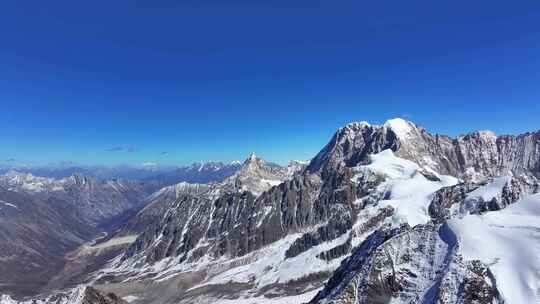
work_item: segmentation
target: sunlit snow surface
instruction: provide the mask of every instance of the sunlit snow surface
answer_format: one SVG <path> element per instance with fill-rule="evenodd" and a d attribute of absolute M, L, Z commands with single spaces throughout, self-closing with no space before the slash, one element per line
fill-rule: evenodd
<path fill-rule="evenodd" d="M 122 297 L 122 299 L 128 303 L 130 303 L 135 301 L 139 298 L 137 296 L 130 295 Z"/>
<path fill-rule="evenodd" d="M 366 166 L 361 166 L 357 169 L 364 174 L 366 170 L 384 176 L 385 180 L 379 187 L 379 191 L 386 191 L 386 197 L 377 204 L 377 208 L 391 206 L 396 210 L 393 219 L 396 223 L 408 223 L 412 226 L 427 223 L 430 218 L 428 212 L 428 208 L 434 193 L 436 191 L 443 187 L 454 185 L 459 181 L 455 178 L 450 176 L 441 175 L 437 175 L 440 181 L 432 181 L 427 179 L 424 175 L 420 173 L 420 167 L 415 163 L 395 156 L 391 150 L 385 150 L 377 154 L 370 156 L 371 163 Z"/>
<path fill-rule="evenodd" d="M 2 206 L 5 206 L 18 209 L 19 208 L 15 205 L 11 203 L 6 202 L 2 200 L 0 200 L 0 209 L 2 209 Z"/>
<path fill-rule="evenodd" d="M 384 127 L 391 129 L 400 139 L 404 139 L 408 138 L 410 133 L 411 133 L 413 128 L 410 124 L 410 123 L 403 119 L 399 118 L 395 118 L 393 119 L 387 120 L 384 125 Z"/>
<path fill-rule="evenodd" d="M 488 201 L 500 195 L 502 191 L 504 186 L 512 180 L 512 176 L 503 176 L 492 179 L 493 181 L 467 194 L 467 199 L 481 198 L 485 201 Z"/>
<path fill-rule="evenodd" d="M 507 303 L 539 303 L 540 285 L 540 193 L 525 198 L 502 210 L 479 215 L 469 215 L 459 219 L 453 219 L 449 221 L 450 228 L 456 233 L 460 246 L 460 251 L 466 259 L 478 259 L 487 264 L 494 274 L 498 287 Z"/>
<path fill-rule="evenodd" d="M 540 193 L 526 197 L 503 210 L 490 212 L 480 215 L 465 215 L 461 218 L 455 218 L 449 221 L 450 228 L 457 234 L 461 254 L 468 260 L 478 259 L 487 264 L 494 273 L 498 288 L 508 303 L 540 303 Z M 395 157 L 389 149 L 371 157 L 371 163 L 360 168 L 384 175 L 387 179 L 379 188 L 386 189 L 388 196 L 377 204 L 377 208 L 388 204 L 396 209 L 393 220 L 408 223 L 412 226 L 430 221 L 427 209 L 435 191 L 444 186 L 450 186 L 457 183 L 457 179 L 449 176 L 438 175 L 440 182 L 430 181 L 420 174 L 418 165 L 410 161 Z M 478 198 L 488 201 L 500 194 L 505 184 L 511 180 L 511 176 L 502 176 L 467 194 L 467 200 L 472 201 Z"/>
<path fill-rule="evenodd" d="M 226 263 L 235 264 L 241 261 L 251 260 L 251 263 L 238 267 L 233 268 L 218 275 L 208 281 L 203 285 L 212 284 L 225 284 L 229 282 L 246 283 L 255 281 L 258 287 L 263 287 L 275 283 L 286 283 L 293 280 L 299 279 L 313 273 L 335 270 L 339 265 L 342 259 L 335 259 L 329 262 L 316 257 L 318 255 L 323 252 L 343 244 L 347 241 L 348 233 L 334 240 L 315 246 L 293 258 L 285 259 L 285 254 L 295 240 L 299 238 L 303 234 L 298 234 L 290 235 L 266 247 L 261 250 L 240 258 L 235 259 Z"/>
<path fill-rule="evenodd" d="M 232 300 L 220 299 L 212 299 L 211 303 L 216 304 L 294 304 L 307 303 L 317 294 L 318 290 L 314 290 L 297 296 L 293 296 L 274 298 L 271 299 L 263 297 L 243 298 L 236 299 Z M 210 303 L 205 301 L 207 300 L 203 298 L 200 302 L 196 302 L 193 304 L 200 303 Z"/>

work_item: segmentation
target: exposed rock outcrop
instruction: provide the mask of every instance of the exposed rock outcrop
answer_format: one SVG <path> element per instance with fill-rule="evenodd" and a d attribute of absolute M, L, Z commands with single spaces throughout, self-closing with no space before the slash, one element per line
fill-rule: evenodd
<path fill-rule="evenodd" d="M 404 227 L 387 231 L 377 231 L 365 240 L 340 267 L 322 290 L 310 303 L 315 304 L 357 304 L 361 303 L 382 304 L 396 301 L 403 303 L 496 303 L 500 296 L 488 267 L 477 261 L 465 262 L 456 250 L 458 244 L 455 236 L 449 228 L 444 225 L 428 224 L 412 228 Z"/>

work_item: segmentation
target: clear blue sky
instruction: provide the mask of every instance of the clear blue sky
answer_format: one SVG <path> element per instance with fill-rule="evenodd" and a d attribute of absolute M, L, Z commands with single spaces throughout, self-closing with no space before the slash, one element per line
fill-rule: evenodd
<path fill-rule="evenodd" d="M 327 142 L 335 130 L 347 122 L 365 120 L 376 123 L 398 116 L 410 119 L 435 132 L 455 135 L 474 129 L 490 129 L 498 133 L 517 133 L 540 128 L 540 1 L 261 1 L 257 0 L 113 1 L 42 1 L 2 0 L 0 6 L 0 158 L 43 163 L 68 160 L 86 164 L 112 164 L 157 161 L 167 164 L 183 164 L 201 160 L 242 160 L 251 150 L 276 162 L 310 158 Z"/>

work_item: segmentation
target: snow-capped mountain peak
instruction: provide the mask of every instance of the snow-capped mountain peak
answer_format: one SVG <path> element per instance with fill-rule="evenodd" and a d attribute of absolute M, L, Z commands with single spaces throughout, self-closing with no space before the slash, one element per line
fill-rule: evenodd
<path fill-rule="evenodd" d="M 252 153 L 251 153 L 243 163 L 241 168 L 233 175 L 224 181 L 227 184 L 234 185 L 234 188 L 243 191 L 249 191 L 256 195 L 258 195 L 267 190 L 271 187 L 279 184 L 286 180 L 290 176 L 287 168 L 274 163 L 268 162 Z"/>
<path fill-rule="evenodd" d="M 256 152 L 252 152 L 247 159 L 247 161 L 253 161 L 257 159 L 257 157 L 255 153 Z"/>
<path fill-rule="evenodd" d="M 371 125 L 363 123 L 351 123 L 337 130 L 329 143 L 313 158 L 308 167 L 309 172 L 321 172 L 332 171 L 339 167 L 353 167 L 368 161 L 367 156 L 388 149 L 394 151 L 396 155 L 415 162 L 427 170 L 434 170 L 440 173 L 456 176 L 464 180 L 472 176 L 478 179 L 485 179 L 510 172 L 519 173 L 527 172 L 539 166 L 538 151 L 534 149 L 537 141 L 540 136 L 540 132 L 528 133 L 517 136 L 497 136 L 491 131 L 476 131 L 455 138 L 430 133 L 423 128 L 409 121 L 397 118 L 389 120 L 382 125 Z"/>
<path fill-rule="evenodd" d="M 401 118 L 395 118 L 386 121 L 383 126 L 384 127 L 388 129 L 393 131 L 397 136 L 398 138 L 402 140 L 406 140 L 410 135 L 410 134 L 416 130 L 416 126 L 413 122 L 407 121 Z"/>

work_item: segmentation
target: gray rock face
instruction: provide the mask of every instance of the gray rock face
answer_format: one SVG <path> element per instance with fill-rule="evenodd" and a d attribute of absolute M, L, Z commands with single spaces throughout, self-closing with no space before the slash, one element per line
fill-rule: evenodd
<path fill-rule="evenodd" d="M 136 216 L 132 217 L 121 229 L 117 234 L 120 235 L 127 235 L 138 234 L 143 232 L 152 226 L 158 225 L 159 221 L 165 216 L 165 214 L 176 207 L 177 200 L 187 197 L 194 197 L 210 195 L 212 188 L 210 185 L 204 184 L 191 184 L 182 182 L 178 184 L 162 188 L 146 198 L 145 208 L 139 212 Z"/>
<path fill-rule="evenodd" d="M 453 205 L 459 204 L 465 200 L 468 193 L 478 188 L 480 186 L 475 184 L 469 183 L 463 183 L 457 185 L 443 188 L 436 192 L 428 210 L 431 217 L 441 222 L 449 218 L 453 215 L 451 209 Z"/>
<path fill-rule="evenodd" d="M 351 123 L 340 129 L 335 133 L 331 140 L 316 156 L 308 165 L 307 170 L 311 172 L 316 172 L 320 171 L 325 172 L 332 171 L 343 166 L 352 167 L 367 160 L 367 156 L 387 149 L 398 150 L 400 143 L 395 133 L 379 126 L 372 126 L 366 123 Z"/>
<path fill-rule="evenodd" d="M 332 303 L 331 301 L 335 301 L 334 303 L 356 303 L 357 293 L 357 288 L 359 284 L 358 280 L 365 280 L 369 273 L 369 265 L 373 257 L 374 253 L 383 243 L 407 229 L 406 226 L 389 230 L 378 230 L 371 234 L 354 252 L 350 257 L 345 260 L 328 281 L 324 289 L 318 293 L 310 303 Z"/>
<path fill-rule="evenodd" d="M 84 217 L 93 222 L 101 223 L 130 210 L 141 208 L 145 202 L 145 198 L 159 187 L 158 184 L 117 180 L 107 181 L 100 181 L 90 177 L 75 175 L 70 177 L 64 186 L 65 193 L 54 193 L 54 196 L 65 197 L 65 200 L 75 205 L 75 206 Z"/>
<path fill-rule="evenodd" d="M 84 296 L 81 301 L 81 304 L 127 304 L 127 302 L 121 299 L 113 293 L 109 293 L 105 295 L 104 295 L 97 290 L 91 287 L 86 287 L 84 294 Z"/>
<path fill-rule="evenodd" d="M 309 181 L 298 177 L 270 190 L 257 198 L 250 192 L 233 192 L 222 195 L 214 201 L 203 196 L 183 195 L 173 201 L 166 202 L 158 201 L 147 208 L 137 216 L 138 220 L 146 218 L 161 218 L 158 222 L 146 221 L 149 225 L 124 255 L 126 259 L 140 252 L 146 252 L 147 262 L 157 261 L 165 257 L 185 255 L 197 245 L 208 244 L 204 246 L 199 246 L 191 258 L 197 258 L 207 253 L 216 256 L 228 255 L 232 257 L 242 255 L 279 239 L 286 235 L 288 230 L 297 227 L 296 214 L 291 215 L 289 210 L 311 199 L 309 189 L 317 187 L 317 181 Z M 299 215 L 299 220 L 309 220 L 309 215 Z M 284 198 L 283 203 L 275 198 Z M 159 237 L 160 242 L 153 246 Z"/>
<path fill-rule="evenodd" d="M 214 256 L 228 255 L 233 257 L 245 254 L 283 237 L 289 230 L 310 224 L 308 210 L 299 210 L 305 214 L 298 214 L 300 224 L 296 220 L 296 213 L 291 220 L 291 208 L 301 207 L 308 208 L 312 193 L 318 188 L 318 180 L 297 176 L 289 181 L 284 181 L 296 172 L 298 167 L 293 170 L 269 163 L 252 154 L 237 173 L 220 183 L 205 185 L 183 183 L 165 188 L 150 197 L 151 203 L 123 228 L 122 234 L 142 233 L 137 240 L 126 252 L 123 258 L 127 259 L 146 251 L 146 262 L 154 262 L 166 257 L 173 257 L 188 254 L 195 246 L 207 243 L 212 245 L 198 247 L 190 258 L 195 259 L 208 253 Z M 256 195 L 265 190 L 269 190 L 258 197 Z M 156 245 L 155 240 L 159 238 L 160 242 Z M 282 203 L 277 198 L 284 198 Z"/>
<path fill-rule="evenodd" d="M 477 261 L 465 262 L 456 252 L 457 241 L 451 231 L 443 225 L 427 224 L 412 228 L 404 227 L 388 231 L 377 231 L 365 240 L 340 267 L 322 290 L 310 303 L 355 304 L 359 303 L 382 304 L 397 300 L 401 303 L 495 303 L 499 296 L 495 283 L 486 266 Z"/>

